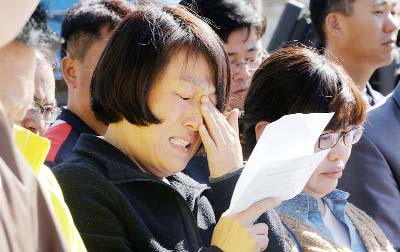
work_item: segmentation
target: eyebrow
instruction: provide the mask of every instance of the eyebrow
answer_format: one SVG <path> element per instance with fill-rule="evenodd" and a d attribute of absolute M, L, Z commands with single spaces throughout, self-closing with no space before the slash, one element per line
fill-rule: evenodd
<path fill-rule="evenodd" d="M 44 98 L 39 98 L 36 96 L 34 96 L 34 100 L 36 103 L 40 103 L 43 99 Z M 41 104 L 39 105 L 46 106 L 55 106 L 56 104 L 56 102 L 50 102 L 48 103 L 43 105 Z"/>
<path fill-rule="evenodd" d="M 246 50 L 246 53 L 256 51 L 258 49 L 256 45 L 254 45 L 254 46 Z M 238 52 L 228 52 L 228 56 L 233 56 L 238 55 Z"/>
<path fill-rule="evenodd" d="M 389 5 L 389 1 L 387 0 L 382 0 L 375 2 L 374 7 L 380 7 L 385 5 Z M 395 3 L 394 1 L 393 5 Z"/>

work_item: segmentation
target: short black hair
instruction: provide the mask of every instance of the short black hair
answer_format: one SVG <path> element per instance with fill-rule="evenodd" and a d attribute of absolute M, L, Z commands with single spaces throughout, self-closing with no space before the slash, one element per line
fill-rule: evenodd
<path fill-rule="evenodd" d="M 260 16 L 260 12 L 255 9 L 254 3 L 243 0 L 182 0 L 180 4 L 187 7 L 195 13 L 207 19 L 211 22 L 211 25 L 222 40 L 226 43 L 229 36 L 233 31 L 244 28 L 250 33 L 251 29 L 254 28 L 258 36 L 262 37 L 266 30 L 266 17 Z"/>
<path fill-rule="evenodd" d="M 337 12 L 341 13 L 345 15 L 351 15 L 352 11 L 353 4 L 355 0 L 310 0 L 309 6 L 312 23 L 316 31 L 316 32 L 323 44 L 326 44 L 326 35 L 324 30 L 325 20 L 328 15 L 333 12 Z"/>
<path fill-rule="evenodd" d="M 87 50 L 94 42 L 100 38 L 100 29 L 106 25 L 111 30 L 132 10 L 133 6 L 124 0 L 91 0 L 78 3 L 69 9 L 64 18 L 61 29 L 61 36 L 64 40 L 62 47 L 62 57 L 68 55 L 82 60 Z"/>
<path fill-rule="evenodd" d="M 164 6 L 148 4 L 135 10 L 122 21 L 108 43 L 93 74 L 91 85 L 92 109 L 97 119 L 107 125 L 119 121 L 124 118 L 132 124 L 144 126 L 146 125 L 160 123 L 161 121 L 153 115 L 148 106 L 147 97 L 154 83 L 164 72 L 171 58 L 179 52 L 186 52 L 188 57 L 204 56 L 208 61 L 214 73 L 214 81 L 216 86 L 217 108 L 221 111 L 225 109 L 230 89 L 230 79 L 229 60 L 224 50 L 223 43 L 211 28 L 204 22 L 180 6 Z"/>
<path fill-rule="evenodd" d="M 15 40 L 23 43 L 28 46 L 43 52 L 46 51 L 53 50 L 60 46 L 61 41 L 56 35 L 50 28 L 48 22 L 48 16 L 46 10 L 46 6 L 42 3 L 40 3 L 35 10 L 28 21 L 23 28 L 22 32 L 17 36 Z"/>
<path fill-rule="evenodd" d="M 243 146 L 246 157 L 251 153 L 256 143 L 255 128 L 256 124 L 261 121 L 273 122 L 285 115 L 297 113 L 317 113 L 336 112 L 326 129 L 335 131 L 349 125 L 361 125 L 366 117 L 366 105 L 358 89 L 342 67 L 331 61 L 314 49 L 299 45 L 291 45 L 274 51 L 261 65 L 254 75 L 244 105 L 244 114 L 242 118 L 244 126 L 243 139 Z"/>

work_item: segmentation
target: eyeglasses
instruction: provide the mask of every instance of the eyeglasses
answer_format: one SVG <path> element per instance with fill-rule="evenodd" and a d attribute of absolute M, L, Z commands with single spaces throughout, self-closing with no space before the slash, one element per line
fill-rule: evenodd
<path fill-rule="evenodd" d="M 47 123 L 49 124 L 54 123 L 57 118 L 61 113 L 61 109 L 55 106 L 50 106 L 52 105 L 46 106 L 42 106 L 38 103 L 34 102 L 31 107 L 32 108 L 29 108 L 25 116 L 27 118 L 34 118 L 39 114 L 39 110 L 42 117 L 40 118 L 43 120 Z"/>
<path fill-rule="evenodd" d="M 318 143 L 318 148 L 322 150 L 332 148 L 338 143 L 341 138 L 343 138 L 343 143 L 348 146 L 357 143 L 360 139 L 363 133 L 364 128 L 362 127 L 357 127 L 353 126 L 351 130 L 347 132 L 343 133 L 336 132 L 323 134 L 319 136 Z"/>
<path fill-rule="evenodd" d="M 232 74 L 237 74 L 240 70 L 240 68 L 242 64 L 247 66 L 248 68 L 248 70 L 253 71 L 257 69 L 260 65 L 261 63 L 266 57 L 268 55 L 266 51 L 264 50 L 260 52 L 259 52 L 256 57 L 247 59 L 243 61 L 238 62 L 234 61 L 230 61 L 231 71 Z"/>

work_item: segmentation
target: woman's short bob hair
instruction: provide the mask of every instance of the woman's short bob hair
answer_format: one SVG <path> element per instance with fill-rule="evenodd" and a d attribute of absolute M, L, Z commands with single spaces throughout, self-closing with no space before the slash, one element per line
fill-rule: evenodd
<path fill-rule="evenodd" d="M 297 113 L 313 113 L 336 112 L 325 130 L 337 131 L 348 125 L 361 125 L 366 118 L 366 111 L 365 102 L 357 88 L 351 79 L 344 71 L 342 67 L 331 61 L 313 49 L 297 44 L 293 44 L 273 52 L 261 65 L 255 73 L 244 104 L 243 129 L 244 154 L 248 157 L 256 144 L 255 125 L 261 121 L 273 122 L 285 115 Z"/>
<path fill-rule="evenodd" d="M 194 60 L 200 56 L 205 57 L 213 70 L 213 75 L 216 88 L 217 102 L 216 106 L 221 111 L 225 109 L 230 89 L 230 77 L 229 60 L 223 48 L 223 43 L 211 28 L 203 21 L 180 6 L 162 6 L 150 4 L 136 8 L 119 24 L 105 49 L 93 74 L 91 85 L 91 105 L 96 118 L 107 125 L 120 121 L 124 118 L 132 124 L 143 126 L 160 123 L 160 119 L 155 117 L 150 110 L 147 102 L 148 94 L 156 80 L 161 77 L 168 65 L 171 58 L 179 52 L 184 51 L 187 55 L 187 60 Z"/>

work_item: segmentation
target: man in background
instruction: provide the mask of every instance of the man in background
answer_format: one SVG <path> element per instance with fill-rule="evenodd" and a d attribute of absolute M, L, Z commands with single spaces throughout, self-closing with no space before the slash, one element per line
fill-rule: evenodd
<path fill-rule="evenodd" d="M 62 112 L 59 118 L 48 130 L 44 136 L 51 140 L 51 146 L 50 151 L 46 159 L 46 165 L 51 167 L 67 159 L 72 155 L 72 151 L 81 133 L 96 135 L 103 135 L 106 130 L 106 125 L 98 121 L 91 110 L 90 105 L 90 97 L 89 93 L 92 75 L 99 59 L 115 27 L 125 16 L 128 12 L 132 10 L 132 6 L 124 0 L 91 0 L 89 1 L 83 1 L 72 7 L 67 13 L 63 21 L 61 31 L 61 35 L 64 40 L 62 47 L 63 58 L 62 61 L 62 70 L 63 76 L 68 88 L 68 94 L 67 107 L 62 108 Z"/>
<path fill-rule="evenodd" d="M 210 25 L 219 36 L 223 42 L 229 58 L 231 69 L 231 81 L 230 98 L 228 102 L 228 109 L 238 108 L 242 112 L 244 100 L 249 88 L 252 77 L 255 71 L 259 66 L 266 55 L 262 45 L 262 37 L 266 30 L 266 21 L 265 17 L 260 16 L 260 10 L 256 10 L 255 3 L 241 0 L 182 0 L 180 4 L 186 6 L 189 10 L 206 19 Z M 186 168 L 183 172 L 191 177 L 200 183 L 209 184 L 209 172 L 207 158 L 201 155 L 196 155 L 188 164 Z"/>
<path fill-rule="evenodd" d="M 210 25 L 222 40 L 229 57 L 231 69 L 231 85 L 230 98 L 228 106 L 232 109 L 237 108 L 242 112 L 244 99 L 247 93 L 253 74 L 267 55 L 262 45 L 262 38 L 266 30 L 266 18 L 260 15 L 261 11 L 255 8 L 256 4 L 251 1 L 235 0 L 183 0 L 179 3 L 185 6 L 204 18 L 209 21 Z"/>
<path fill-rule="evenodd" d="M 51 123 L 53 123 L 60 114 L 60 110 L 57 106 L 57 103 L 55 97 L 55 80 L 51 63 L 43 56 L 38 56 L 36 60 L 36 67 L 34 85 L 34 96 L 33 103 L 29 107 L 27 111 L 23 120 L 19 124 L 23 127 L 30 130 L 34 133 L 42 136 L 49 127 Z"/>
<path fill-rule="evenodd" d="M 383 99 L 383 96 L 372 88 L 368 81 L 376 69 L 388 65 L 392 62 L 398 28 L 397 19 L 397 0 L 333 0 L 329 1 L 323 0 L 310 0 L 310 9 L 312 22 L 315 28 L 317 33 L 325 46 L 325 55 L 341 64 L 360 90 L 368 106 L 373 106 L 379 101 Z"/>
<path fill-rule="evenodd" d="M 392 95 L 388 97 L 384 103 L 377 107 L 374 107 L 368 114 L 368 119 L 364 125 L 365 130 L 360 142 L 353 146 L 352 153 L 346 167 L 346 171 L 340 181 L 338 187 L 350 193 L 349 201 L 365 211 L 378 223 L 397 251 L 400 251 L 400 176 L 400 85 L 397 85 Z"/>

